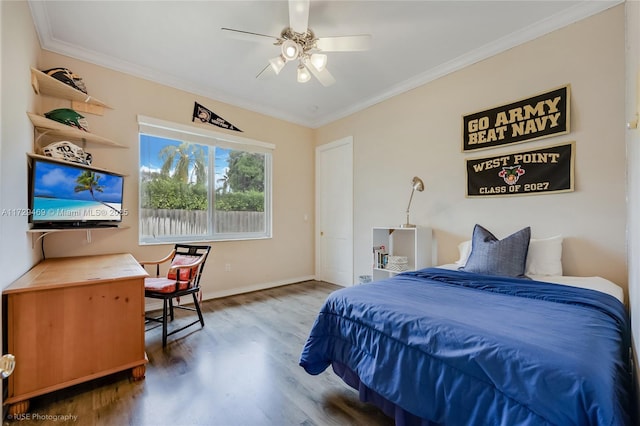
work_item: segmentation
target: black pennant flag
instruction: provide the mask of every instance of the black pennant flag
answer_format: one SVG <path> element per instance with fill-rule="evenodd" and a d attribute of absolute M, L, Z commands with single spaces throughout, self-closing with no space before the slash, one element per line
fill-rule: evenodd
<path fill-rule="evenodd" d="M 195 101 L 193 113 L 192 122 L 197 119 L 204 123 L 208 123 L 225 129 L 242 132 L 241 130 L 230 123 L 210 110 Z"/>

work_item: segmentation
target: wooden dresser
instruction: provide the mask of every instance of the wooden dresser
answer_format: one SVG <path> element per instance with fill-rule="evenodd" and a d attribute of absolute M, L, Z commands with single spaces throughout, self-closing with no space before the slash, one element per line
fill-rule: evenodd
<path fill-rule="evenodd" d="M 110 254 L 106 255 L 47 259 L 38 264 L 3 291 L 3 302 L 5 351 L 16 356 L 15 372 L 8 378 L 8 396 L 3 404 L 10 404 L 9 413 L 13 415 L 27 412 L 30 398 L 116 372 L 130 369 L 134 379 L 144 379 L 146 359 L 144 333 L 144 278 L 148 275 L 130 254 Z"/>

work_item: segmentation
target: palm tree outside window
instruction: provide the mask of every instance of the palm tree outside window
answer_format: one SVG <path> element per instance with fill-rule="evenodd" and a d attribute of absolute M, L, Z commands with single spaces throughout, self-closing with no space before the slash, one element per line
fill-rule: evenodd
<path fill-rule="evenodd" d="M 222 146 L 201 144 L 184 139 L 173 139 L 140 132 L 140 214 L 139 239 L 141 243 L 266 238 L 270 237 L 270 186 L 271 154 Z"/>

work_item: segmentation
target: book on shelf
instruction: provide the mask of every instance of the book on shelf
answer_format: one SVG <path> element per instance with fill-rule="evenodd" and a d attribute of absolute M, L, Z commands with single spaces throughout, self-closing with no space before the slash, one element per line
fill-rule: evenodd
<path fill-rule="evenodd" d="M 383 245 L 373 247 L 374 263 L 374 268 L 381 269 L 385 268 L 388 261 L 388 254 L 384 245 Z"/>

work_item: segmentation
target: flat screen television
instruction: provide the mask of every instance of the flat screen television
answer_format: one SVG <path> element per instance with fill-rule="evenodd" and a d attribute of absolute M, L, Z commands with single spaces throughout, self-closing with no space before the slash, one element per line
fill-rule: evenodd
<path fill-rule="evenodd" d="M 29 217 L 33 228 L 81 228 L 117 226 L 121 222 L 123 214 L 123 176 L 75 163 L 64 163 L 32 157 L 30 177 L 29 206 Z"/>

